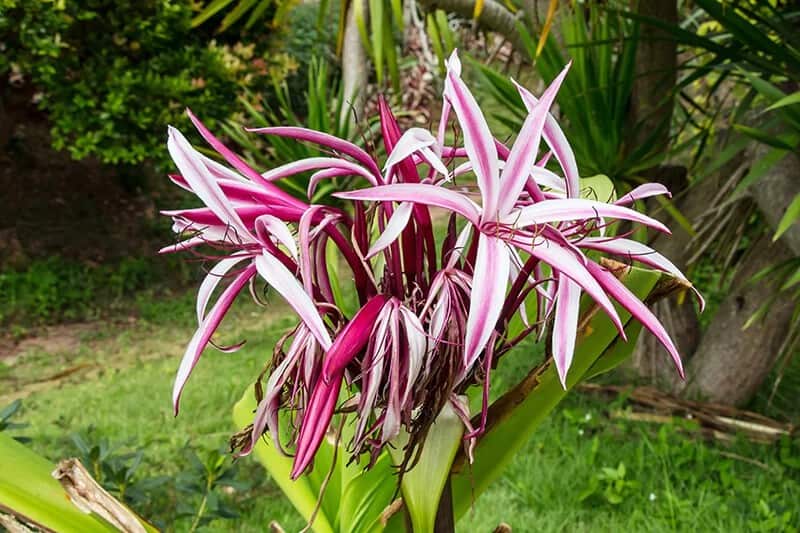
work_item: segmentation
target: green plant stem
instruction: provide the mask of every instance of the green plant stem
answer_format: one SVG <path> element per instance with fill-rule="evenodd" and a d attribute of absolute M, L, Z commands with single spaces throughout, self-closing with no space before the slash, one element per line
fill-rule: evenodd
<path fill-rule="evenodd" d="M 213 478 L 209 477 L 207 481 L 206 491 L 205 491 L 204 495 L 194 519 L 194 520 L 190 529 L 190 533 L 194 533 L 199 526 L 200 521 L 205 512 L 206 504 L 207 506 L 208 495 L 211 490 L 213 482 Z"/>

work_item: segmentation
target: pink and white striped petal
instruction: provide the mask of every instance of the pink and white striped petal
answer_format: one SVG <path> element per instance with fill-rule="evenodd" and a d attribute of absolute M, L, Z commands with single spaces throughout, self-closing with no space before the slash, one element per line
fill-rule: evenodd
<path fill-rule="evenodd" d="M 207 168 L 200 159 L 199 154 L 188 142 L 185 138 L 177 129 L 169 127 L 168 149 L 172 158 L 182 175 L 194 192 L 218 218 L 224 224 L 229 225 L 239 233 L 242 239 L 248 239 L 254 242 L 254 239 L 244 224 L 231 203 L 222 191 L 216 179 L 209 173 Z"/>
<path fill-rule="evenodd" d="M 575 252 L 549 240 L 539 238 L 534 246 L 526 249 L 534 256 L 549 265 L 554 269 L 567 276 L 575 282 L 590 296 L 594 299 L 612 320 L 621 335 L 625 336 L 623 325 L 612 303 L 598 282 L 587 269 L 587 263 L 592 263 L 584 257 L 576 257 Z"/>
<path fill-rule="evenodd" d="M 307 329 L 301 329 L 296 334 L 284 359 L 272 372 L 265 387 L 264 396 L 257 408 L 252 425 L 251 437 L 249 444 L 238 452 L 237 457 L 249 455 L 266 428 L 269 428 L 273 446 L 282 453 L 286 454 L 281 444 L 278 429 L 278 412 L 280 395 L 284 384 L 289 377 L 290 372 L 300 361 L 303 356 L 307 354 L 309 344 L 314 342 Z"/>
<path fill-rule="evenodd" d="M 246 132 L 292 138 L 301 141 L 305 141 L 324 146 L 351 157 L 369 169 L 376 179 L 380 179 L 381 175 L 380 170 L 374 160 L 366 151 L 352 143 L 326 133 L 299 127 L 283 127 L 247 128 Z"/>
<path fill-rule="evenodd" d="M 253 169 L 237 155 L 229 149 L 215 136 L 206 127 L 189 109 L 186 109 L 187 114 L 194 125 L 203 138 L 232 166 L 242 174 L 251 180 L 265 188 L 265 190 L 283 202 L 300 208 L 304 204 L 279 188 L 263 179 L 258 172 Z"/>
<path fill-rule="evenodd" d="M 257 236 L 263 240 L 273 237 L 288 250 L 291 257 L 296 260 L 298 259 L 298 251 L 296 243 L 291 231 L 285 223 L 276 217 L 269 215 L 262 215 L 255 220 L 255 228 Z"/>
<path fill-rule="evenodd" d="M 499 211 L 500 216 L 507 214 L 513 209 L 532 169 L 535 165 L 543 129 L 547 119 L 550 115 L 549 110 L 568 71 L 570 65 L 566 66 L 545 91 L 540 101 L 529 113 L 512 147 L 506 160 L 506 164 L 500 177 L 500 185 L 501 189 Z"/>
<path fill-rule="evenodd" d="M 647 183 L 638 186 L 624 195 L 615 202 L 615 204 L 625 206 L 630 205 L 639 200 L 654 196 L 665 195 L 671 198 L 671 194 L 665 186 L 657 183 Z"/>
<path fill-rule="evenodd" d="M 543 134 L 545 141 L 555 156 L 564 171 L 566 179 L 568 197 L 578 197 L 580 193 L 579 176 L 577 164 L 574 153 L 559 124 L 551 114 L 549 113 L 543 130 Z M 514 82 L 528 111 L 533 111 L 538 103 L 538 99 L 522 86 Z M 567 68 L 572 64 L 570 63 Z"/>
<path fill-rule="evenodd" d="M 571 365 L 574 354 L 576 339 L 579 314 L 581 289 L 579 285 L 563 274 L 558 274 L 558 285 L 552 339 L 552 351 L 556 367 L 561 383 L 566 391 L 566 381 L 567 373 Z"/>
<path fill-rule="evenodd" d="M 313 197 L 317 187 L 322 180 L 349 175 L 352 174 L 348 171 L 340 168 L 334 168 L 330 169 L 326 169 L 313 173 L 309 179 L 307 190 L 307 196 L 310 200 Z"/>
<path fill-rule="evenodd" d="M 389 219 L 384 230 L 377 240 L 371 246 L 366 256 L 366 259 L 373 257 L 391 245 L 400 236 L 407 225 L 414 206 L 411 202 L 405 202 L 400 204 Z"/>
<path fill-rule="evenodd" d="M 323 369 L 323 379 L 328 380 L 334 375 L 341 372 L 364 347 L 367 343 L 377 318 L 388 301 L 387 297 L 383 295 L 377 295 L 370 299 L 347 323 L 338 335 L 332 345 L 327 349 Z"/>
<path fill-rule="evenodd" d="M 332 343 L 331 339 L 314 302 L 295 276 L 275 257 L 265 251 L 255 258 L 255 264 L 259 274 L 278 292 L 295 311 L 317 340 L 322 348 L 327 351 Z"/>
<path fill-rule="evenodd" d="M 456 72 L 455 63 L 448 62 L 454 66 L 448 72 L 445 84 L 444 95 L 450 102 L 461 126 L 464 138 L 464 146 L 469 158 L 473 163 L 474 170 L 482 197 L 482 205 L 484 210 L 493 219 L 498 208 L 499 198 L 499 172 L 497 151 L 494 144 L 494 140 L 484 116 L 474 97 Z"/>
<path fill-rule="evenodd" d="M 238 294 L 255 274 L 256 270 L 255 265 L 250 265 L 241 272 L 226 288 L 194 334 L 184 354 L 179 367 L 173 388 L 173 404 L 174 414 L 178 415 L 179 403 L 181 394 L 192 371 L 209 341 Z"/>
<path fill-rule="evenodd" d="M 340 373 L 331 378 L 330 382 L 326 383 L 322 380 L 318 380 L 304 413 L 297 442 L 297 449 L 290 478 L 294 481 L 299 477 L 312 461 L 316 452 L 321 444 L 332 418 L 342 383 L 344 374 Z"/>
<path fill-rule="evenodd" d="M 412 202 L 444 208 L 462 215 L 475 225 L 480 225 L 480 208 L 465 195 L 437 186 L 426 184 L 412 184 L 402 183 L 380 186 L 348 192 L 336 193 L 335 197 L 352 200 Z"/>
<path fill-rule="evenodd" d="M 364 178 L 372 185 L 377 185 L 378 181 L 374 175 L 361 166 L 346 160 L 327 157 L 313 157 L 291 162 L 261 174 L 263 178 L 270 182 L 274 181 L 300 173 L 313 170 L 326 169 L 336 169 L 354 175 L 358 175 Z"/>
<path fill-rule="evenodd" d="M 402 404 L 406 405 L 408 402 L 420 371 L 422 369 L 427 352 L 427 338 L 422 324 L 419 318 L 411 310 L 404 306 L 400 306 L 399 310 L 403 323 L 407 343 L 408 355 L 408 359 L 405 380 L 405 385 L 402 395 Z"/>
<path fill-rule="evenodd" d="M 588 267 L 594 277 L 614 299 L 656 337 L 669 353 L 681 378 L 685 378 L 682 362 L 677 349 L 664 327 L 658 319 L 637 296 L 632 293 L 627 287 L 610 272 L 597 264 L 590 261 Z"/>
<path fill-rule="evenodd" d="M 478 244 L 473 277 L 471 297 L 466 330 L 464 360 L 465 369 L 470 369 L 485 347 L 501 313 L 504 305 L 510 265 L 510 256 L 505 242 L 490 235 L 480 234 Z"/>
<path fill-rule="evenodd" d="M 251 257 L 247 255 L 239 255 L 222 259 L 211 269 L 202 282 L 198 291 L 196 306 L 196 310 L 198 325 L 202 325 L 204 319 L 207 306 L 211 296 L 218 285 L 226 276 L 233 267 L 245 259 L 250 259 Z"/>
<path fill-rule="evenodd" d="M 670 274 L 684 281 L 689 282 L 685 275 L 668 259 L 653 249 L 637 241 L 623 238 L 611 238 L 587 237 L 576 243 L 579 247 L 597 250 L 602 252 L 638 262 L 653 268 Z M 705 308 L 705 300 L 697 289 L 692 286 L 693 291 L 698 299 L 701 313 Z"/>
<path fill-rule="evenodd" d="M 641 223 L 670 235 L 670 230 L 661 222 L 631 209 L 624 207 L 592 200 L 572 198 L 566 199 L 554 199 L 536 203 L 511 212 L 502 219 L 504 223 L 520 228 L 544 223 L 578 220 L 606 218 L 621 219 Z"/>
<path fill-rule="evenodd" d="M 429 148 L 436 145 L 437 141 L 429 131 L 421 128 L 409 128 L 400 138 L 388 158 L 384 166 L 384 171 L 388 171 L 402 161 L 416 153 L 426 162 L 438 172 L 447 178 L 449 173 L 446 167 L 437 154 Z"/>

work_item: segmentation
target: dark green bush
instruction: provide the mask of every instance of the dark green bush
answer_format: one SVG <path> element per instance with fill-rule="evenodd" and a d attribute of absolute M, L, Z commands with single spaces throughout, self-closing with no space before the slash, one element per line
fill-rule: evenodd
<path fill-rule="evenodd" d="M 202 33 L 189 28 L 192 15 L 190 0 L 87 0 L 67 2 L 63 0 L 0 0 L 0 75 L 31 82 L 38 92 L 36 99 L 51 121 L 53 142 L 56 148 L 68 150 L 75 159 L 93 155 L 107 163 L 138 163 L 146 159 L 164 160 L 165 125 L 186 125 L 183 109 L 190 106 L 211 124 L 232 114 L 244 73 L 240 65 L 232 65 L 224 50 Z"/>
<path fill-rule="evenodd" d="M 26 269 L 0 271 L 0 324 L 39 324 L 93 318 L 116 308 L 141 313 L 145 319 L 164 317 L 169 313 L 165 310 L 158 316 L 148 305 L 141 305 L 137 297 L 131 306 L 130 297 L 142 295 L 143 300 L 153 299 L 152 291 L 163 290 L 159 297 L 163 298 L 164 279 L 168 279 L 170 287 L 177 288 L 185 284 L 197 274 L 195 265 L 190 265 L 178 258 L 152 257 L 127 258 L 115 264 L 93 266 L 56 257 L 33 261 Z"/>

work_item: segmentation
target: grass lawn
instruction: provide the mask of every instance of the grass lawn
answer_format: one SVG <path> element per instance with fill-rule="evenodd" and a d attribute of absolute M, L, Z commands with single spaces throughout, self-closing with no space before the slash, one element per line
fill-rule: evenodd
<path fill-rule="evenodd" d="M 517 456 L 503 479 L 482 496 L 458 525 L 459 532 L 488 532 L 504 521 L 520 532 L 580 531 L 796 531 L 800 520 L 800 463 L 796 444 L 756 445 L 741 440 L 731 444 L 708 443 L 683 434 L 679 428 L 608 419 L 609 405 L 594 397 L 575 393 L 558 409 Z M 118 453 L 140 449 L 143 453 L 143 465 L 135 471 L 135 479 L 183 477 L 189 467 L 187 448 L 203 454 L 224 447 L 232 431 L 231 408 L 269 359 L 275 339 L 293 322 L 284 307 L 264 311 L 250 304 L 239 305 L 224 323 L 222 342 L 248 339 L 246 346 L 234 355 L 207 350 L 184 393 L 180 417 L 172 417 L 170 401 L 172 381 L 184 346 L 193 331 L 191 298 L 168 302 L 133 324 L 105 324 L 82 332 L 75 343 L 33 346 L 14 359 L 0 361 L 0 407 L 21 396 L 24 408 L 14 421 L 30 424 L 16 433 L 30 438 L 30 447 L 53 460 L 79 453 L 70 436 L 77 432 L 96 440 L 105 439 L 120 446 Z M 214 498 L 237 510 L 238 518 L 213 520 L 201 528 L 208 531 L 265 531 L 270 520 L 276 520 L 288 531 L 301 530 L 303 523 L 259 465 L 248 458 L 236 462 L 236 487 L 219 489 Z M 138 510 L 172 530 L 189 531 L 198 505 L 200 494 L 172 489 L 164 479 L 148 485 L 152 491 L 142 499 Z M 498 370 L 497 383 L 514 378 L 526 353 Z"/>

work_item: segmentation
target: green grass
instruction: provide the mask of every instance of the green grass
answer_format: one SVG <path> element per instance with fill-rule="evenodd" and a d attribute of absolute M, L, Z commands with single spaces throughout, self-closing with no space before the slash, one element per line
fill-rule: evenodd
<path fill-rule="evenodd" d="M 576 393 L 546 422 L 516 458 L 502 480 L 475 502 L 472 512 L 459 522 L 459 532 L 490 531 L 503 521 L 519 531 L 796 531 L 800 518 L 796 503 L 800 500 L 800 475 L 797 445 L 756 445 L 741 441 L 726 445 L 705 442 L 681 433 L 680 428 L 609 419 L 606 415 L 610 407 L 597 398 Z M 231 408 L 271 355 L 273 343 L 292 321 L 282 306 L 265 312 L 248 303 L 238 306 L 225 322 L 221 342 L 249 339 L 244 349 L 233 355 L 208 350 L 189 381 L 178 418 L 172 417 L 170 402 L 171 384 L 184 346 L 192 331 L 191 304 L 184 298 L 154 309 L 150 318 L 124 328 L 113 326 L 82 335 L 78 347 L 66 352 L 29 351 L 0 369 L 0 406 L 22 395 L 24 410 L 15 420 L 30 424 L 19 433 L 31 438 L 30 447 L 53 460 L 78 453 L 69 436 L 92 426 L 94 434 L 145 454 L 138 476 L 174 476 L 186 468 L 185 448 L 204 451 L 224 447 L 232 431 Z M 247 458 L 237 462 L 237 480 L 245 482 L 245 488 L 220 494 L 241 516 L 232 520 L 215 520 L 204 528 L 208 531 L 264 531 L 271 520 L 277 520 L 288 531 L 297 531 L 304 525 L 259 465 Z M 191 519 L 177 517 L 176 509 L 181 502 L 191 509 L 197 506 L 198 495 L 178 493 L 143 506 L 171 530 L 188 531 Z M 509 384 L 529 354 L 521 353 L 500 367 L 495 383 Z M 36 383 L 42 378 L 90 362 L 99 364 L 57 381 Z M 614 474 L 622 462 L 625 475 Z"/>

